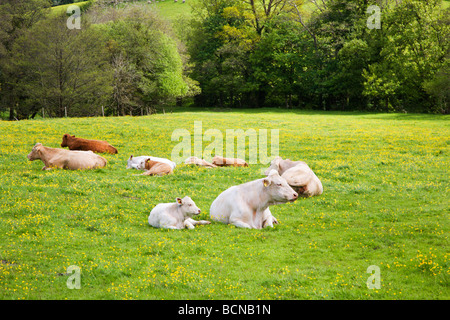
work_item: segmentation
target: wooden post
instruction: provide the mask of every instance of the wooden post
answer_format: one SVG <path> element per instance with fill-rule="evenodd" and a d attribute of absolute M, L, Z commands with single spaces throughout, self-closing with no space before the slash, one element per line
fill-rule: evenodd
<path fill-rule="evenodd" d="M 104 117 L 104 107 L 102 104 L 101 108 L 102 112 L 102 116 Z"/>
<path fill-rule="evenodd" d="M 67 107 L 65 107 L 65 116 L 67 119 Z"/>
<path fill-rule="evenodd" d="M 42 118 L 44 118 L 44 108 L 42 108 Z"/>

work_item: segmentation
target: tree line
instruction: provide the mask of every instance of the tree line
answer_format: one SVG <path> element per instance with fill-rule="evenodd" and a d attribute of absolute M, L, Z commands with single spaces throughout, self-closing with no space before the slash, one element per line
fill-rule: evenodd
<path fill-rule="evenodd" d="M 417 1 L 413 0 L 393 1 L 343 0 L 309 1 L 310 13 L 302 9 L 303 1 L 283 0 L 198 0 L 197 18 L 192 21 L 191 33 L 186 41 L 194 67 L 193 78 L 199 81 L 202 91 L 196 98 L 197 104 L 206 106 L 217 105 L 225 107 L 248 107 L 283 106 L 287 108 L 306 108 L 328 110 L 355 110 L 411 112 L 449 112 L 449 12 L 442 9 L 441 1 Z M 372 17 L 367 12 L 368 6 L 376 4 L 380 10 L 380 29 L 368 28 L 368 20 Z"/>
<path fill-rule="evenodd" d="M 151 113 L 160 108 L 194 102 L 195 106 L 212 108 L 275 107 L 329 110 L 350 110 L 449 113 L 449 14 L 442 7 L 441 1 L 397 0 L 374 1 L 380 10 L 381 28 L 368 28 L 368 21 L 371 17 L 366 8 L 373 3 L 366 0 L 312 0 L 306 4 L 299 0 L 198 0 L 194 2 L 191 16 L 183 16 L 172 22 L 165 20 L 146 2 L 127 4 L 122 1 L 97 0 L 83 7 L 80 29 L 70 28 L 67 13 L 50 10 L 53 0 L 0 0 L 0 112 L 11 120 L 32 118 L 43 110 L 50 116 L 138 115 Z"/>

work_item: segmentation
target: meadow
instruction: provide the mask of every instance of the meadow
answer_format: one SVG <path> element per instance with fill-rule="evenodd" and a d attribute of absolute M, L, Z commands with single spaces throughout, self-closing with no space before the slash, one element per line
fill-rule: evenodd
<path fill-rule="evenodd" d="M 450 262 L 449 257 L 449 116 L 429 115 L 334 113 L 269 110 L 245 110 L 229 112 L 186 111 L 139 117 L 44 119 L 0 123 L 0 299 L 449 299 Z M 215 197 L 230 186 L 260 178 L 265 164 L 255 164 L 247 168 L 228 168 L 208 169 L 179 164 L 172 175 L 163 177 L 133 176 L 139 172 L 125 169 L 129 155 L 151 155 L 170 158 L 172 150 L 180 141 L 171 141 L 172 132 L 183 127 L 193 133 L 194 121 L 202 121 L 203 130 L 218 129 L 225 134 L 226 129 L 279 129 L 279 154 L 284 158 L 306 161 L 322 181 L 325 191 L 321 196 L 270 207 L 280 224 L 271 229 L 247 230 L 215 222 L 189 230 L 163 230 L 150 227 L 147 220 L 150 210 L 158 203 L 175 201 L 176 197 L 189 195 L 203 211 L 197 219 L 209 219 L 209 207 Z M 118 155 L 104 155 L 108 162 L 107 168 L 89 171 L 41 171 L 42 161 L 29 162 L 26 157 L 35 143 L 40 142 L 46 146 L 59 148 L 64 132 L 86 138 L 107 140 L 119 150 Z M 74 265 L 81 269 L 81 289 L 69 289 L 67 268 Z M 368 266 L 379 266 L 381 289 L 367 289 Z"/>

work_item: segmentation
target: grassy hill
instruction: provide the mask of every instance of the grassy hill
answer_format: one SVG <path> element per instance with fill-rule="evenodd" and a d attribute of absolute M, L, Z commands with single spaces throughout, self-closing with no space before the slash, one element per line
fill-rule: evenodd
<path fill-rule="evenodd" d="M 449 193 L 448 174 L 450 129 L 447 116 L 390 114 L 331 113 L 267 110 L 245 110 L 218 113 L 188 110 L 181 112 L 135 117 L 53 119 L 0 122 L 0 198 L 0 299 L 450 299 L 449 225 L 448 221 Z M 227 129 L 279 129 L 279 154 L 283 157 L 307 162 L 322 181 L 325 190 L 322 196 L 271 207 L 272 214 L 281 222 L 272 229 L 246 230 L 214 222 L 191 230 L 163 230 L 150 227 L 147 222 L 148 213 L 157 203 L 175 201 L 176 197 L 190 195 L 203 212 L 198 219 L 209 219 L 209 208 L 214 198 L 230 186 L 261 178 L 261 172 L 267 165 L 259 163 L 246 168 L 228 168 L 206 169 L 179 164 L 172 175 L 164 177 L 133 176 L 138 172 L 125 169 L 129 155 L 151 155 L 170 158 L 172 149 L 180 142 L 170 140 L 175 129 L 187 129 L 192 135 L 194 121 L 202 121 L 203 130 L 218 129 L 224 136 Z M 59 149 L 64 132 L 86 138 L 107 140 L 119 149 L 119 155 L 104 155 L 108 161 L 108 168 L 92 171 L 41 171 L 41 161 L 29 162 L 26 156 L 36 142 Z M 74 265 L 81 268 L 81 290 L 67 289 L 67 268 Z M 381 289 L 367 289 L 368 266 L 379 266 L 381 274 Z M 212 143 L 203 141 L 203 149 Z"/>

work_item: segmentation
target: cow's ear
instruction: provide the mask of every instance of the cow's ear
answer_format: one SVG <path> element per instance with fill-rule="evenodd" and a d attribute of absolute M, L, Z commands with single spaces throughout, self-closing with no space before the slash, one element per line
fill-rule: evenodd
<path fill-rule="evenodd" d="M 176 200 L 179 205 L 182 205 L 182 199 L 178 197 L 177 196 Z"/>
<path fill-rule="evenodd" d="M 263 179 L 263 183 L 264 187 L 268 187 L 271 183 L 272 182 L 268 179 Z"/>

